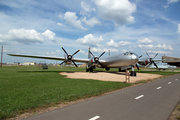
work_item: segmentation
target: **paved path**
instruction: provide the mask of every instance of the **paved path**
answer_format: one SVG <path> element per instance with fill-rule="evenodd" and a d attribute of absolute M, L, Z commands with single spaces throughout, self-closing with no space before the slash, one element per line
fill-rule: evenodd
<path fill-rule="evenodd" d="M 152 82 L 127 89 L 113 93 L 100 97 L 73 105 L 52 111 L 27 118 L 26 120 L 82 120 L 167 120 L 180 100 L 180 74 Z"/>

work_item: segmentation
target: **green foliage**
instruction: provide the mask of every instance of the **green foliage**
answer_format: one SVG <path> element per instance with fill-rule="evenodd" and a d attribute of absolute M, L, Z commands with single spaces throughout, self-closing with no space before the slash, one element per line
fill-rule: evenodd
<path fill-rule="evenodd" d="M 80 98 L 84 98 L 88 97 L 95 96 L 111 91 L 119 89 L 130 85 L 132 84 L 127 84 L 119 82 L 109 82 L 94 80 L 78 79 L 74 79 L 64 78 L 66 77 L 61 75 L 58 73 L 64 71 L 68 72 L 79 71 L 85 71 L 84 67 L 80 68 L 68 67 L 63 68 L 59 67 L 51 67 L 47 70 L 42 70 L 37 67 L 33 66 L 17 66 L 7 67 L 3 66 L 5 67 L 0 68 L 0 119 L 4 119 L 9 117 L 13 117 L 23 111 L 27 111 L 29 109 L 33 109 L 50 104 L 55 103 L 60 103 L 66 101 L 71 101 L 76 100 Z"/>

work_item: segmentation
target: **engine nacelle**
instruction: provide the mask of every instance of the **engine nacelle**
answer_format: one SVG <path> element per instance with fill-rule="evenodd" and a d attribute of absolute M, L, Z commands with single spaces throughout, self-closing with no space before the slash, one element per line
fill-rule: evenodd
<path fill-rule="evenodd" d="M 67 64 L 71 64 L 73 60 L 73 59 L 72 55 L 69 55 L 65 56 L 65 63 Z"/>

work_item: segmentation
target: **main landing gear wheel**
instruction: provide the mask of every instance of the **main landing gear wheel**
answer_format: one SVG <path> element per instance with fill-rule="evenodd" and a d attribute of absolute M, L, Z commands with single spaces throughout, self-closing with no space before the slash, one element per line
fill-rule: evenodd
<path fill-rule="evenodd" d="M 86 72 L 93 72 L 93 67 L 89 67 L 91 68 L 86 67 Z"/>
<path fill-rule="evenodd" d="M 131 71 L 130 74 L 130 76 L 136 76 L 136 71 Z"/>

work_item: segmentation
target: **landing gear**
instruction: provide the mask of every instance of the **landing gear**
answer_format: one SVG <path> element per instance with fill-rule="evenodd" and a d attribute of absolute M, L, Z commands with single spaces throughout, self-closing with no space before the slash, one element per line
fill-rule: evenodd
<path fill-rule="evenodd" d="M 131 71 L 130 74 L 130 76 L 136 76 L 136 71 Z"/>
<path fill-rule="evenodd" d="M 111 69 L 109 68 L 105 68 L 106 71 L 109 71 Z"/>
<path fill-rule="evenodd" d="M 136 71 L 134 71 L 134 66 L 131 66 L 131 70 L 133 71 L 130 72 L 130 76 L 136 76 Z"/>
<path fill-rule="evenodd" d="M 86 66 L 86 72 L 93 72 L 93 67 L 88 68 L 88 66 Z"/>

